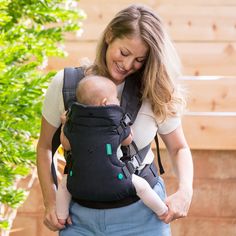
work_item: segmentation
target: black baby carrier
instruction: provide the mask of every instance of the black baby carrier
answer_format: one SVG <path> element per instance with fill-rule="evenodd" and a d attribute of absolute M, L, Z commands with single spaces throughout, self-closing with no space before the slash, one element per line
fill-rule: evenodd
<path fill-rule="evenodd" d="M 87 106 L 77 103 L 75 97 L 76 84 L 84 77 L 83 68 L 64 68 L 64 74 L 63 95 L 65 110 L 69 109 L 68 118 L 64 128 L 64 132 L 70 143 L 71 147 L 71 151 L 66 153 L 66 164 L 65 173 L 68 174 L 67 181 L 67 187 L 72 196 L 73 200 L 84 206 L 94 208 L 113 208 L 127 205 L 138 200 L 134 187 L 131 180 L 131 175 L 134 173 L 146 179 L 152 188 L 157 182 L 158 176 L 155 164 L 147 165 L 140 171 L 138 170 L 150 148 L 151 144 L 139 150 L 133 141 L 129 146 L 122 147 L 123 157 L 119 160 L 117 156 L 117 150 L 121 143 L 130 133 L 130 126 L 134 121 L 141 105 L 139 82 L 137 75 L 130 76 L 126 79 L 121 99 L 121 106 L 114 105 L 102 106 Z M 52 146 L 53 155 L 60 144 L 59 134 L 61 130 L 59 128 L 54 136 Z M 159 148 L 157 144 L 157 150 L 160 171 L 161 175 L 164 171 L 160 161 Z M 52 160 L 52 172 L 54 181 L 57 186 L 57 179 L 54 165 Z M 156 143 L 158 144 L 156 135 Z"/>

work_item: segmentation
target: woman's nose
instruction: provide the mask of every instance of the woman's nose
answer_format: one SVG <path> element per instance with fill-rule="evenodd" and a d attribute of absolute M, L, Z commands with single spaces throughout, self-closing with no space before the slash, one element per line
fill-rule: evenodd
<path fill-rule="evenodd" d="M 133 65 L 134 63 L 132 58 L 126 58 L 123 63 L 124 69 L 128 71 L 129 70 L 133 68 Z"/>

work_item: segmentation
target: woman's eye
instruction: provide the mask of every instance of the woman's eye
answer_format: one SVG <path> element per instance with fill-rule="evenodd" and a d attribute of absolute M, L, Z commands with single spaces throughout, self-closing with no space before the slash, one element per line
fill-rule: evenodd
<path fill-rule="evenodd" d="M 128 53 L 121 50 L 122 51 L 120 51 L 122 56 L 128 56 Z"/>
<path fill-rule="evenodd" d="M 141 58 L 143 59 L 138 59 L 137 57 L 136 61 L 139 63 L 144 63 L 145 59 Z"/>

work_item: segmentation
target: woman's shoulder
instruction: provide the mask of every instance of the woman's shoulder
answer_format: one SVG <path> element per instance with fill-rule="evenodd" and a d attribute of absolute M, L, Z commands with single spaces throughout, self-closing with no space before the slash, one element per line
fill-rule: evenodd
<path fill-rule="evenodd" d="M 148 99 L 144 99 L 142 102 L 142 104 L 140 108 L 140 112 L 139 110 L 140 113 L 145 113 L 147 115 L 153 116 L 154 118 L 154 113 L 153 113 L 150 101 Z"/>
<path fill-rule="evenodd" d="M 152 108 L 150 101 L 148 99 L 144 99 L 142 103 L 142 105 L 140 109 L 140 113 L 143 114 L 147 115 L 153 118 L 155 121 L 158 128 L 158 133 L 163 134 L 167 134 L 171 132 L 177 128 L 181 123 L 181 117 L 177 115 L 172 117 L 167 117 L 164 121 L 160 122 L 155 116 L 153 111 Z"/>
<path fill-rule="evenodd" d="M 181 125 L 181 117 L 179 116 L 172 116 L 174 117 L 170 117 L 166 118 L 166 120 L 158 124 L 158 133 L 163 134 L 168 134 L 175 130 L 175 129 Z"/>
<path fill-rule="evenodd" d="M 56 73 L 56 74 L 51 80 L 51 81 L 46 92 L 42 110 L 42 114 L 47 121 L 55 127 L 58 127 L 60 124 L 60 116 L 64 111 L 64 106 L 62 92 L 63 82 L 64 72 L 65 71 L 61 70 Z"/>
<path fill-rule="evenodd" d="M 59 70 L 52 78 L 50 84 L 50 86 L 57 86 L 55 87 L 61 86 L 63 85 L 64 71 L 65 70 Z"/>

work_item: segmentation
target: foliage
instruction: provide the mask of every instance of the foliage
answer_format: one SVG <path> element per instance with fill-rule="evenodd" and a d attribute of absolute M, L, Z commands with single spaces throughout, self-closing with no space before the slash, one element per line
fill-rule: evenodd
<path fill-rule="evenodd" d="M 85 16 L 83 12 L 75 6 L 76 1 L 68 0 L 0 0 L 0 107 L 0 208 L 4 205 L 13 208 L 17 208 L 24 201 L 25 193 L 22 189 L 18 189 L 16 183 L 18 179 L 27 175 L 35 164 L 35 141 L 37 140 L 39 131 L 42 102 L 43 95 L 47 86 L 47 81 L 55 73 L 51 72 L 47 74 L 43 73 L 42 69 L 46 64 L 49 56 L 64 56 L 65 53 L 59 45 L 63 43 L 65 32 L 71 32 L 80 30 L 81 26 L 81 21 Z M 0 219 L 0 228 L 6 228 L 9 226 L 7 220 Z M 0 218 L 4 217 L 1 211 Z"/>

